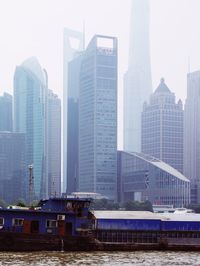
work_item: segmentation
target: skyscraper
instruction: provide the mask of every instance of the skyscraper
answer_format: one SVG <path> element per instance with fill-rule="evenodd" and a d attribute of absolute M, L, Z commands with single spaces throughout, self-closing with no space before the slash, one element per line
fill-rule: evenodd
<path fill-rule="evenodd" d="M 47 116 L 47 128 L 48 150 L 48 156 L 47 154 L 48 162 L 48 193 L 49 197 L 52 196 L 60 196 L 61 192 L 61 102 L 57 95 L 52 92 L 54 91 L 48 90 Z"/>
<path fill-rule="evenodd" d="M 5 92 L 3 96 L 0 96 L 0 131 L 9 131 L 11 132 L 13 127 L 12 110 L 12 96 L 10 94 L 6 93 Z"/>
<path fill-rule="evenodd" d="M 16 67 L 14 78 L 14 131 L 16 132 L 25 134 L 25 147 L 26 169 L 28 169 L 28 165 L 33 165 L 34 186 L 35 196 L 37 199 L 46 197 L 48 185 L 47 178 L 47 164 L 46 151 L 47 147 L 46 128 L 46 109 L 47 87 L 47 79 L 44 71 L 35 57 L 33 57 L 28 59 L 19 66 Z M 27 179 L 26 189 L 28 189 L 28 179 Z"/>
<path fill-rule="evenodd" d="M 73 60 L 69 62 L 68 71 L 68 100 L 67 123 L 67 154 L 70 156 L 67 156 L 67 193 L 69 194 L 78 190 L 78 182 L 79 160 L 79 116 L 80 80 L 80 71 L 83 53 L 77 53 L 76 57 Z"/>
<path fill-rule="evenodd" d="M 141 114 L 144 102 L 148 100 L 152 90 L 150 56 L 149 27 L 149 0 L 132 0 L 132 8 L 130 30 L 131 28 L 130 35 L 129 58 L 128 70 L 124 77 L 124 151 L 132 151 L 139 152 L 141 149 Z"/>
<path fill-rule="evenodd" d="M 112 37 L 97 35 L 96 34 L 90 42 L 86 50 L 82 56 L 82 60 L 80 70 L 80 86 L 79 109 L 79 190 L 87 192 L 96 192 L 112 199 L 116 199 L 117 173 L 117 50 L 117 39 Z"/>
<path fill-rule="evenodd" d="M 76 55 L 78 53 L 84 49 L 84 42 L 83 33 L 65 28 L 64 30 L 63 41 L 63 55 L 64 53 L 63 62 L 63 192 L 66 192 L 67 184 L 67 160 L 68 162 L 67 154 L 68 146 L 67 148 L 68 138 L 68 126 L 68 105 L 69 97 L 72 97 L 69 95 L 68 78 L 69 74 L 68 73 L 68 65 L 69 63 Z"/>
<path fill-rule="evenodd" d="M 142 117 L 142 152 L 152 156 L 163 161 L 168 164 L 182 173 L 183 171 L 183 107 L 180 99 L 177 104 L 175 101 L 175 95 L 169 89 L 166 85 L 163 78 L 155 91 L 151 96 L 149 104 L 145 103 L 143 108 Z"/>
<path fill-rule="evenodd" d="M 1 182 L 0 191 L 0 198 L 4 200 L 8 203 L 11 203 L 15 201 L 20 198 L 25 198 L 25 189 L 24 185 L 25 179 L 25 135 L 18 133 L 8 132 L 4 132 L 0 132 L 0 184 Z"/>
<path fill-rule="evenodd" d="M 200 203 L 200 71 L 195 71 L 187 75 L 187 96 L 185 104 L 184 117 L 184 175 L 190 179 L 191 183 L 191 203 Z"/>

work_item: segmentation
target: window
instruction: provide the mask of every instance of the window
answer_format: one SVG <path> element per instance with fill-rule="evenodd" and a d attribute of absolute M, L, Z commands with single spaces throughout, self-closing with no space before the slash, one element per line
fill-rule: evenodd
<path fill-rule="evenodd" d="M 23 226 L 23 223 L 24 219 L 20 218 L 14 218 L 12 223 L 14 227 L 15 226 Z"/>
<path fill-rule="evenodd" d="M 0 216 L 0 226 L 3 226 L 4 224 L 4 218 L 1 218 Z"/>
<path fill-rule="evenodd" d="M 56 228 L 57 226 L 57 221 L 55 220 L 47 220 L 46 223 L 46 227 L 49 228 Z"/>

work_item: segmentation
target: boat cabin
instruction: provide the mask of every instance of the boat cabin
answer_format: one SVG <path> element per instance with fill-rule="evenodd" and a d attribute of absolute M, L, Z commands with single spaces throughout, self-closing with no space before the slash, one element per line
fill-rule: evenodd
<path fill-rule="evenodd" d="M 87 233 L 87 230 L 91 229 L 92 225 L 92 217 L 89 211 L 90 199 L 68 198 L 51 198 L 48 200 L 43 200 L 39 202 L 39 207 L 35 208 L 24 208 L 16 207 L 12 208 L 11 206 L 8 208 L 0 209 L 0 232 L 10 232 L 32 234 L 44 234 L 66 236 L 77 236 L 81 234 Z"/>

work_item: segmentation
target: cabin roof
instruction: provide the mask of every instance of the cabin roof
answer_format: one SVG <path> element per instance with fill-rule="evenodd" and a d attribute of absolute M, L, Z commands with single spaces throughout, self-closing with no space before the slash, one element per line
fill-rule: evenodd
<path fill-rule="evenodd" d="M 70 212 L 61 210 L 38 210 L 26 209 L 28 210 L 20 209 L 12 209 L 2 208 L 4 209 L 0 209 L 0 217 L 2 213 L 17 213 L 26 214 L 26 213 L 35 215 L 36 213 L 36 215 L 43 214 L 60 214 L 67 215 L 65 214 L 70 215 L 75 215 L 75 213 L 74 212 Z"/>

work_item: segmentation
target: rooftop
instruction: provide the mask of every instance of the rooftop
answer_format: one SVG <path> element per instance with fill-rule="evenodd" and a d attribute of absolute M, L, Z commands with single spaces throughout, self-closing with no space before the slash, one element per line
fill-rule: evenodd
<path fill-rule="evenodd" d="M 31 57 L 29 58 L 22 63 L 22 67 L 25 69 L 26 69 L 32 73 L 44 86 L 46 83 L 45 76 L 44 72 L 41 67 L 36 57 Z"/>
<path fill-rule="evenodd" d="M 173 221 L 196 221 L 200 222 L 200 214 L 190 213 L 177 214 L 173 213 L 153 213 L 146 211 L 94 211 L 94 214 L 97 219 L 127 219 L 132 220 L 137 219 L 148 220 L 154 220 Z"/>
<path fill-rule="evenodd" d="M 159 86 L 157 88 L 154 93 L 157 93 L 155 94 L 160 93 L 158 94 L 163 93 L 161 94 L 165 93 L 166 94 L 171 93 L 170 89 L 166 86 L 164 78 L 161 78 Z"/>
<path fill-rule="evenodd" d="M 150 164 L 154 165 L 164 171 L 180 179 L 180 180 L 189 182 L 189 179 L 187 178 L 177 170 L 168 164 L 152 156 L 141 153 L 131 152 L 128 153 L 131 154 L 141 159 L 146 161 L 147 162 L 152 163 Z"/>

